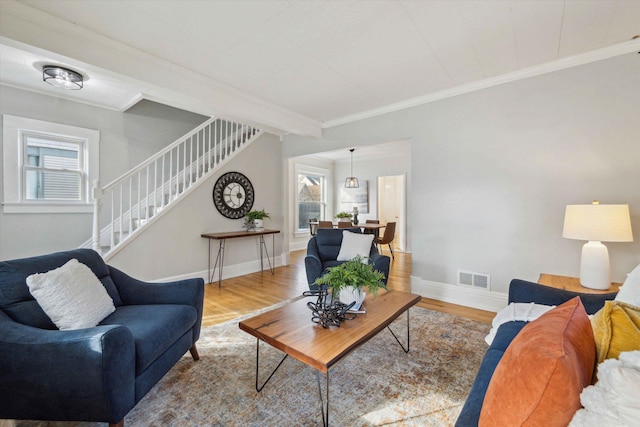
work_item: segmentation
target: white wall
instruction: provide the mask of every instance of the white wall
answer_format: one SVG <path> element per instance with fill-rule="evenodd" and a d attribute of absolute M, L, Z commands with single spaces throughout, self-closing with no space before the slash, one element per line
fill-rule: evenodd
<path fill-rule="evenodd" d="M 640 262 L 640 100 L 640 56 L 634 53 L 487 89 L 328 129 L 321 140 L 291 136 L 285 138 L 284 155 L 290 156 L 411 137 L 411 190 L 409 197 L 413 254 L 413 281 L 419 289 L 432 289 L 434 296 L 445 300 L 468 289 L 455 286 L 458 268 L 490 273 L 496 301 L 503 299 L 510 280 L 515 277 L 536 281 L 540 272 L 578 276 L 582 242 L 561 238 L 565 204 L 588 203 L 597 198 L 603 203 L 629 203 L 635 237 L 635 243 L 609 243 L 613 281 L 623 281 L 627 273 Z M 473 305 L 462 296 L 458 301 Z"/>
<path fill-rule="evenodd" d="M 103 186 L 204 121 L 205 117 L 146 101 L 130 109 L 127 114 L 4 86 L 0 86 L 0 113 L 93 129 L 100 131 L 100 180 Z M 0 209 L 0 259 L 10 259 L 40 254 L 77 247 L 91 237 L 92 214 L 4 214 Z"/>
<path fill-rule="evenodd" d="M 281 173 L 281 144 L 278 137 L 268 134 L 263 134 L 219 172 L 205 182 L 130 244 L 110 260 L 110 264 L 142 280 L 161 280 L 180 277 L 207 277 L 208 240 L 199 236 L 205 233 L 243 230 L 244 219 L 229 219 L 222 216 L 213 205 L 212 191 L 216 181 L 222 174 L 231 171 L 242 172 L 253 184 L 255 196 L 253 209 L 265 209 L 270 215 L 270 219 L 265 220 L 265 228 L 282 230 L 283 219 L 282 210 L 283 203 Z M 246 238 L 230 239 L 226 241 L 224 278 L 260 270 L 258 238 Z M 282 249 L 282 235 L 275 235 L 275 249 L 276 262 L 279 266 Z M 272 255 L 272 236 L 265 236 L 269 255 Z M 218 248 L 218 241 L 210 241 L 214 261 Z"/>

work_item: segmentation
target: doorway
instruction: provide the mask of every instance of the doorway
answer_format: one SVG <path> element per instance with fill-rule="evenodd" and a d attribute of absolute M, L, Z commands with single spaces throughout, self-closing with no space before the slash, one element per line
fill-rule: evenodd
<path fill-rule="evenodd" d="M 384 176 L 378 177 L 377 188 L 377 209 L 379 218 L 381 223 L 396 222 L 396 233 L 392 245 L 394 249 L 404 252 L 406 251 L 406 206 L 405 175 L 395 175 L 393 176 Z"/>

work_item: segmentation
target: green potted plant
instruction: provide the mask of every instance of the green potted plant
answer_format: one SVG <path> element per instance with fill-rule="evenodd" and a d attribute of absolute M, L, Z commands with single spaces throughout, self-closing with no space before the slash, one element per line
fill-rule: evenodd
<path fill-rule="evenodd" d="M 342 211 L 338 213 L 334 216 L 340 221 L 343 222 L 350 222 L 353 215 L 352 213 L 344 211 Z"/>
<path fill-rule="evenodd" d="M 366 294 L 362 292 L 363 288 L 368 288 L 371 293 L 376 296 L 380 288 L 387 289 L 384 282 L 385 276 L 382 272 L 374 269 L 373 265 L 368 262 L 368 258 L 358 256 L 337 266 L 328 268 L 326 273 L 317 279 L 314 283 L 321 286 L 325 285 L 330 288 L 333 298 L 339 300 L 343 303 L 348 304 L 355 300 L 358 309 Z"/>
<path fill-rule="evenodd" d="M 263 220 L 269 218 L 270 218 L 269 214 L 263 209 L 261 210 L 253 210 L 249 212 L 245 215 L 245 227 L 249 230 L 260 230 L 264 229 L 264 224 Z"/>

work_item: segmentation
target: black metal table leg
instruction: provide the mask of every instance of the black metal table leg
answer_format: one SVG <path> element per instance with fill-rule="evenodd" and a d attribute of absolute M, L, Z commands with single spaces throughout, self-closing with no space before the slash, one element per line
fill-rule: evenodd
<path fill-rule="evenodd" d="M 263 235 L 261 235 L 260 238 L 260 251 L 261 267 L 261 271 L 263 271 L 263 250 L 266 255 L 267 261 L 268 261 L 270 270 L 273 275 L 275 272 L 269 256 L 265 240 Z M 272 243 L 273 248 L 274 247 L 274 243 Z M 275 259 L 274 262 L 275 264 Z"/>
<path fill-rule="evenodd" d="M 320 380 L 320 372 L 316 370 L 316 377 L 317 381 L 319 398 L 321 405 L 321 410 L 323 422 L 323 427 L 328 427 L 329 423 L 329 371 L 327 371 L 326 376 L 326 391 L 325 389 L 326 399 L 323 401 Z"/>
<path fill-rule="evenodd" d="M 213 277 L 215 274 L 216 267 L 218 266 L 218 263 L 220 263 L 218 277 L 219 275 L 219 289 L 221 286 L 222 274 L 224 259 L 225 243 L 226 239 L 220 239 L 219 242 L 219 248 L 215 263 L 212 271 L 210 277 L 210 282 L 212 282 Z M 209 248 L 210 244 L 209 242 Z M 210 247 L 209 251 L 210 252 Z"/>
<path fill-rule="evenodd" d="M 256 392 L 260 392 L 273 376 L 288 356 L 286 353 L 284 356 L 262 385 L 259 385 L 259 347 L 260 339 L 257 339 L 256 356 L 256 371 L 255 382 Z"/>
<path fill-rule="evenodd" d="M 208 283 L 212 283 L 213 276 L 213 272 L 211 270 L 211 239 L 208 239 L 208 267 L 209 279 Z"/>
<path fill-rule="evenodd" d="M 408 308 L 406 312 L 407 314 L 407 329 L 406 333 L 407 337 L 407 347 L 405 348 L 396 335 L 391 329 L 388 325 L 387 328 L 391 333 L 401 347 L 406 354 L 410 351 L 410 344 L 409 323 L 410 325 L 409 318 L 409 310 Z"/>

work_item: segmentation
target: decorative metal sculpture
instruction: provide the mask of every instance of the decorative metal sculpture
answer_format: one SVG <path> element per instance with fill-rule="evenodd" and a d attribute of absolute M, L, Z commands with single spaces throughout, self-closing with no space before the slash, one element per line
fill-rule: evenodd
<path fill-rule="evenodd" d="M 341 321 L 354 319 L 356 315 L 347 312 L 354 306 L 355 301 L 349 304 L 345 304 L 337 300 L 334 301 L 329 291 L 325 289 L 302 292 L 304 296 L 317 296 L 316 303 L 308 302 L 307 305 L 312 312 L 312 321 L 320 324 L 324 328 L 331 326 L 340 326 Z"/>

